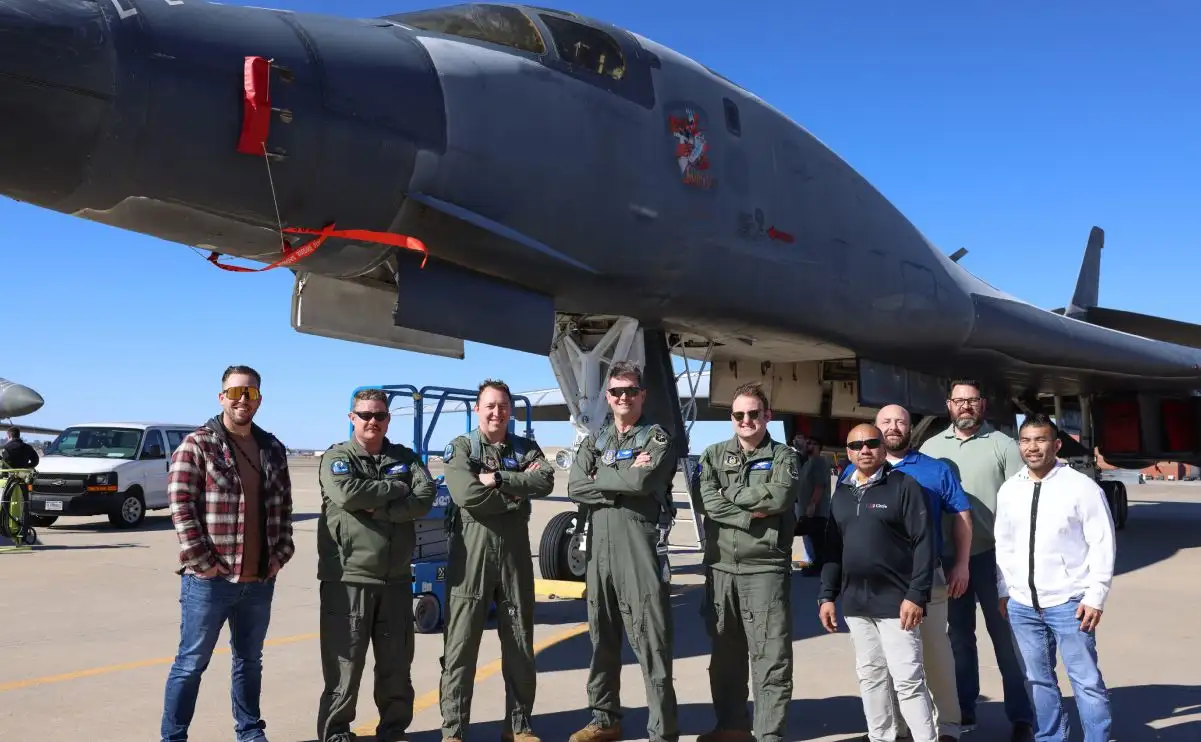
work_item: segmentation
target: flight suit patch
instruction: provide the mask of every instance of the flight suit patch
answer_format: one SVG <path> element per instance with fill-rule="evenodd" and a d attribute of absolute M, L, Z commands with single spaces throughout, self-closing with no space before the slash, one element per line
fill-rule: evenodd
<path fill-rule="evenodd" d="M 785 470 L 787 474 L 790 478 L 794 480 L 799 479 L 799 473 L 796 466 L 790 461 L 785 464 Z"/>
<path fill-rule="evenodd" d="M 337 475 L 347 474 L 349 471 L 349 466 L 347 461 L 343 459 L 335 459 L 330 466 L 331 473 Z"/>
<path fill-rule="evenodd" d="M 634 451 L 631 449 L 625 449 L 616 452 L 616 460 L 626 460 L 630 459 L 634 457 Z"/>
<path fill-rule="evenodd" d="M 502 461 L 504 466 L 510 469 L 518 469 L 518 464 L 517 460 L 513 458 L 506 457 L 502 459 Z"/>
<path fill-rule="evenodd" d="M 605 451 L 602 457 L 602 462 L 606 465 L 612 465 L 616 461 L 617 451 L 610 449 Z"/>
<path fill-rule="evenodd" d="M 724 462 L 724 466 L 730 467 L 734 466 L 738 466 L 739 462 L 737 455 L 731 452 L 727 452 L 725 456 Z"/>
<path fill-rule="evenodd" d="M 399 474 L 403 474 L 408 472 L 408 466 L 402 462 L 391 466 L 384 472 L 388 475 Z"/>
<path fill-rule="evenodd" d="M 767 460 L 754 463 L 750 468 L 752 471 L 757 470 L 772 470 L 772 461 Z"/>
<path fill-rule="evenodd" d="M 443 459 L 444 463 L 450 461 L 453 456 L 454 450 L 453 444 L 447 444 L 444 451 L 443 455 Z"/>

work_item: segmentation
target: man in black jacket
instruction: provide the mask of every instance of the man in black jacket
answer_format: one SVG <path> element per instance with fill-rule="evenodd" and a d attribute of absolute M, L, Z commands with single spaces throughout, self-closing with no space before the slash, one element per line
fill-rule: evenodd
<path fill-rule="evenodd" d="M 843 612 L 851 634 L 870 742 L 881 742 L 895 729 L 888 681 L 890 676 L 902 713 L 915 742 L 936 742 L 932 700 L 926 685 L 921 637 L 918 630 L 931 592 L 934 568 L 933 532 L 925 495 L 917 481 L 887 464 L 881 431 L 873 425 L 861 424 L 848 434 L 847 455 L 855 469 L 840 483 L 832 497 L 827 528 L 821 590 L 819 594 L 819 616 L 827 631 L 837 632 L 834 601 L 841 595 Z"/>
<path fill-rule="evenodd" d="M 20 428 L 13 426 L 7 430 L 8 439 L 0 450 L 0 468 L 25 469 L 33 469 L 40 461 L 37 451 L 21 438 Z"/>

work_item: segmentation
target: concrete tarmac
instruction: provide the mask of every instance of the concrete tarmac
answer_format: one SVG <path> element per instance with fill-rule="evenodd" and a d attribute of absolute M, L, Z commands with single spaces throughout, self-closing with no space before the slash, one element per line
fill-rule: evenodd
<path fill-rule="evenodd" d="M 139 530 L 117 532 L 103 518 L 67 519 L 38 531 L 42 545 L 29 552 L 0 554 L 0 580 L 5 630 L 0 639 L 0 739 L 63 742 L 124 742 L 157 739 L 164 685 L 179 636 L 179 578 L 175 573 L 177 544 L 168 513 L 151 514 Z M 1114 740 L 1195 742 L 1201 738 L 1201 596 L 1201 487 L 1188 483 L 1130 485 L 1130 524 L 1119 536 L 1118 573 L 1099 634 L 1100 655 L 1115 714 Z M 262 708 L 271 742 L 296 742 L 316 739 L 315 715 L 322 684 L 317 644 L 318 604 L 315 571 L 315 532 L 319 501 L 313 460 L 293 460 L 297 555 L 279 577 L 264 663 Z M 818 624 L 815 601 L 817 580 L 793 577 L 794 697 L 790 712 L 790 740 L 849 740 L 865 733 L 849 634 L 826 635 Z M 546 742 L 561 742 L 587 722 L 585 684 L 590 653 L 583 600 L 540 600 L 536 611 L 539 680 L 534 729 Z M 711 728 L 713 720 L 707 674 L 709 645 L 698 610 L 702 596 L 698 553 L 681 550 L 673 554 L 676 642 L 674 673 L 684 742 Z M 195 742 L 234 740 L 229 690 L 230 661 L 227 630 L 205 675 L 190 738 Z M 414 742 L 438 742 L 441 738 L 437 691 L 442 638 L 418 634 L 413 674 L 418 706 L 408 739 Z M 469 740 L 499 740 L 504 693 L 495 628 L 483 636 Z M 977 730 L 963 735 L 964 742 L 1001 742 L 1009 739 L 997 669 L 982 618 L 978 621 L 982 693 Z M 626 740 L 646 740 L 645 692 L 638 667 L 627 646 L 622 681 Z M 556 497 L 537 504 L 530 532 L 535 557 L 544 522 L 569 506 L 565 498 L 566 472 L 556 471 Z M 356 728 L 360 740 L 375 739 L 370 659 L 361 686 Z M 681 519 L 672 535 L 673 544 L 685 550 L 693 538 L 690 522 Z M 1065 696 L 1072 693 L 1060 666 Z"/>

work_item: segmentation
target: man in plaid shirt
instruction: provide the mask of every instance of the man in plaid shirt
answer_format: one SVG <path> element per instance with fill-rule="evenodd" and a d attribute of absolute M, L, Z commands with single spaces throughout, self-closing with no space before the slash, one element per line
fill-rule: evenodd
<path fill-rule="evenodd" d="M 204 670 L 208 665 L 222 628 L 228 620 L 232 647 L 232 696 L 237 742 L 266 742 L 260 705 L 263 647 L 268 628 L 277 573 L 293 556 L 292 493 L 285 446 L 251 421 L 261 404 L 261 376 L 248 366 L 232 366 L 224 372 L 219 400 L 224 411 L 187 436 L 173 453 L 169 469 L 168 492 L 173 523 L 180 542 L 180 573 L 181 633 L 177 655 L 167 679 L 160 742 L 186 742 Z"/>

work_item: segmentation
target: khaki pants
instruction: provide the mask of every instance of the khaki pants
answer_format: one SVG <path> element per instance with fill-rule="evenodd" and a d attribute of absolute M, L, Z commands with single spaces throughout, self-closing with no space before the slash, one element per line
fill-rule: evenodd
<path fill-rule="evenodd" d="M 894 742 L 896 731 L 893 697 L 894 689 L 900 711 L 908 725 L 916 742 L 936 742 L 933 706 L 926 684 L 923 662 L 922 638 L 917 628 L 905 631 L 900 626 L 900 618 L 874 618 L 847 616 L 846 621 L 850 631 L 856 657 L 856 667 L 870 742 Z"/>
<path fill-rule="evenodd" d="M 959 739 L 961 735 L 961 712 L 959 704 L 955 672 L 955 662 L 948 633 L 948 589 L 943 568 L 939 567 L 935 571 L 933 588 L 924 619 L 920 626 L 927 685 L 932 696 L 935 709 L 934 719 L 940 736 L 944 735 Z M 893 714 L 897 721 L 896 737 L 903 737 L 907 731 L 905 720 L 898 714 Z M 898 709 L 895 689 L 892 694 L 893 709 Z"/>

